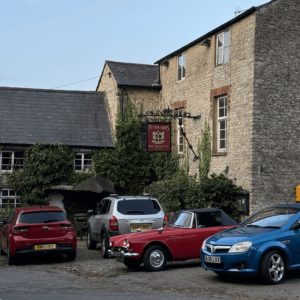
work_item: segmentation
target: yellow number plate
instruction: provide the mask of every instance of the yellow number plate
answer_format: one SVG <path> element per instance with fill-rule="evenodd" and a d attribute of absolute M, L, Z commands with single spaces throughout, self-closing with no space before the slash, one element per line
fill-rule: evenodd
<path fill-rule="evenodd" d="M 142 230 L 151 230 L 151 225 L 131 225 L 131 230 L 137 230 L 139 228 Z"/>
<path fill-rule="evenodd" d="M 56 244 L 46 244 L 44 245 L 35 245 L 35 250 L 45 250 L 52 249 L 56 249 Z"/>

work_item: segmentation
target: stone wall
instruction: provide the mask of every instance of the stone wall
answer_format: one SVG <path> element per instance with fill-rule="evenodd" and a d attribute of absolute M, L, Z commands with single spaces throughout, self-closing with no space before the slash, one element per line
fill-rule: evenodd
<path fill-rule="evenodd" d="M 113 135 L 115 135 L 115 128 L 120 100 L 119 96 L 124 89 L 124 103 L 126 103 L 126 97 L 129 97 L 130 99 L 136 106 L 138 109 L 142 104 L 143 112 L 151 110 L 156 111 L 159 106 L 159 89 L 147 88 L 133 87 L 119 88 L 116 82 L 110 69 L 106 63 L 104 69 L 101 79 L 100 83 L 97 90 L 101 91 L 105 94 L 105 98 L 107 106 L 110 123 Z"/>
<path fill-rule="evenodd" d="M 255 57 L 254 108 L 253 143 L 253 212 L 263 207 L 278 203 L 286 203 L 289 199 L 290 203 L 295 203 L 295 196 L 296 186 L 300 184 L 300 165 L 299 161 L 300 145 L 300 74 L 299 70 L 300 64 L 300 41 L 299 37 L 300 27 L 300 11 L 299 0 L 279 0 L 258 11 L 255 34 L 256 36 Z"/>
<path fill-rule="evenodd" d="M 212 156 L 211 171 L 220 174 L 229 165 L 229 176 L 238 185 L 251 192 L 252 188 L 252 138 L 254 63 L 255 13 L 230 27 L 230 58 L 229 63 L 216 67 L 216 35 L 211 37 L 211 44 L 209 48 L 196 44 L 186 50 L 186 78 L 177 82 L 177 56 L 168 59 L 169 66 L 160 66 L 163 89 L 160 95 L 160 108 L 165 108 L 181 101 L 187 101 L 186 110 L 194 115 L 202 114 L 200 120 L 187 119 L 185 125 L 187 136 L 196 151 L 201 132 L 204 127 L 205 118 L 209 122 L 212 136 L 214 135 L 213 128 L 213 117 L 214 101 L 216 96 L 226 94 L 229 98 L 228 108 L 227 145 L 226 153 L 218 153 Z M 198 172 L 198 163 L 192 162 L 193 156 L 190 150 L 186 148 L 182 160 L 189 156 L 190 162 L 190 171 L 192 175 Z"/>

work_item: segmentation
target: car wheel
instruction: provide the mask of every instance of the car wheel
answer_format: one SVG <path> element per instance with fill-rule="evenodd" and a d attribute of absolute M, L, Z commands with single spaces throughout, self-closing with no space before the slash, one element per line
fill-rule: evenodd
<path fill-rule="evenodd" d="M 77 254 L 74 250 L 74 252 L 68 253 L 67 252 L 66 257 L 68 261 L 74 261 L 76 258 Z"/>
<path fill-rule="evenodd" d="M 143 262 L 146 269 L 150 271 L 160 271 L 164 269 L 167 263 L 167 255 L 165 249 L 160 246 L 156 245 L 152 245 L 154 246 L 151 246 L 146 250 L 143 258 Z"/>
<path fill-rule="evenodd" d="M 102 256 L 103 258 L 107 258 L 110 256 L 108 255 L 109 245 L 108 237 L 107 233 L 105 233 L 102 235 L 101 244 L 101 250 Z"/>
<path fill-rule="evenodd" d="M 125 259 L 124 261 L 124 265 L 128 267 L 129 268 L 138 268 L 141 264 L 142 263 L 141 260 L 135 260 Z"/>
<path fill-rule="evenodd" d="M 87 230 L 87 235 L 86 239 L 87 245 L 87 249 L 92 250 L 96 249 L 96 247 L 97 243 L 93 240 L 92 241 L 90 230 Z"/>
<path fill-rule="evenodd" d="M 262 283 L 269 284 L 278 284 L 282 283 L 286 275 L 285 261 L 281 253 L 275 250 L 274 250 L 265 254 L 261 261 L 260 268 L 260 276 Z"/>
<path fill-rule="evenodd" d="M 6 255 L 6 254 L 2 247 L 2 242 L 0 239 L 0 255 L 2 256 Z"/>
<path fill-rule="evenodd" d="M 7 248 L 7 253 L 8 265 L 14 265 L 15 263 L 15 257 L 11 256 L 10 247 L 8 243 Z"/>

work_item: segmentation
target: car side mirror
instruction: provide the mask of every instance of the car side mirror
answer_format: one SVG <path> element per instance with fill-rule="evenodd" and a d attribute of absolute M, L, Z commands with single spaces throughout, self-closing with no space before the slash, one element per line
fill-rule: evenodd
<path fill-rule="evenodd" d="M 7 224 L 7 220 L 3 220 L 3 225 L 6 225 Z"/>
<path fill-rule="evenodd" d="M 300 229 L 300 219 L 297 219 L 299 220 L 295 222 L 293 226 L 292 226 L 290 230 L 295 230 Z"/>
<path fill-rule="evenodd" d="M 88 214 L 91 216 L 96 214 L 94 210 L 88 210 L 87 213 Z"/>

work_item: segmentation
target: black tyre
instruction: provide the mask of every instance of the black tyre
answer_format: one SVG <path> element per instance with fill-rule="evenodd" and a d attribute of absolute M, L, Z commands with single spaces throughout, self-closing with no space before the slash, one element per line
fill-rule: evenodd
<path fill-rule="evenodd" d="M 274 251 L 267 252 L 263 257 L 260 264 L 260 273 L 259 271 L 260 278 L 262 283 L 267 284 L 279 284 L 283 282 L 285 278 L 286 274 L 286 267 L 285 260 L 283 256 L 279 251 L 273 250 Z"/>
<path fill-rule="evenodd" d="M 2 256 L 6 255 L 6 254 L 2 247 L 2 242 L 0 239 L 0 255 Z"/>
<path fill-rule="evenodd" d="M 102 256 L 103 258 L 107 258 L 109 257 L 108 253 L 109 247 L 109 242 L 107 233 L 105 233 L 102 235 L 101 244 L 101 250 Z"/>
<path fill-rule="evenodd" d="M 66 257 L 68 261 L 74 261 L 76 258 L 77 254 L 74 250 L 74 252 L 68 253 L 67 252 Z"/>
<path fill-rule="evenodd" d="M 96 247 L 97 243 L 93 240 L 92 241 L 91 234 L 90 230 L 87 230 L 87 235 L 86 239 L 87 245 L 87 249 L 92 250 L 96 249 Z"/>
<path fill-rule="evenodd" d="M 143 258 L 143 262 L 146 269 L 150 271 L 160 271 L 164 269 L 167 263 L 167 254 L 165 250 L 165 249 L 160 246 L 156 245 L 153 245 L 148 248 L 145 252 Z"/>
<path fill-rule="evenodd" d="M 141 260 L 135 260 L 125 259 L 124 264 L 126 266 L 129 268 L 138 268 L 141 264 L 142 263 Z"/>
<path fill-rule="evenodd" d="M 8 243 L 7 248 L 7 253 L 8 265 L 14 265 L 15 263 L 15 257 L 11 256 L 10 247 Z"/>

